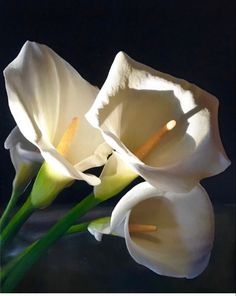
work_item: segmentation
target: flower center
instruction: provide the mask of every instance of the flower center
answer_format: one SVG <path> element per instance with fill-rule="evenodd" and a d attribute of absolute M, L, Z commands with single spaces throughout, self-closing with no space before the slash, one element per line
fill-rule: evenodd
<path fill-rule="evenodd" d="M 143 224 L 129 224 L 129 232 L 132 233 L 141 233 L 154 232 L 158 230 L 157 226 L 153 225 Z"/>
<path fill-rule="evenodd" d="M 167 135 L 169 131 L 170 131 L 175 128 L 176 124 L 176 120 L 172 120 L 167 123 L 159 130 L 149 137 L 144 144 L 143 144 L 138 148 L 134 154 L 141 160 L 142 160 L 155 148 L 165 135 Z"/>
<path fill-rule="evenodd" d="M 79 123 L 79 119 L 78 117 L 74 117 L 66 129 L 57 147 L 57 151 L 63 156 L 66 158 L 70 149 L 71 144 L 77 130 Z"/>

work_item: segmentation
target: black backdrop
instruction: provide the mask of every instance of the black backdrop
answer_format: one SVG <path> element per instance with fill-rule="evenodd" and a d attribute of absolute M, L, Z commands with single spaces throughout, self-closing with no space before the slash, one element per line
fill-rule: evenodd
<path fill-rule="evenodd" d="M 235 93 L 235 5 L 233 0 L 182 1 L 160 0 L 73 0 L 61 1 L 49 0 L 45 1 L 21 0 L 0 0 L 0 35 L 1 39 L 0 54 L 0 67 L 1 71 L 15 58 L 24 42 L 28 40 L 44 43 L 49 46 L 72 65 L 82 76 L 93 84 L 101 87 L 116 53 L 122 49 L 135 59 L 159 70 L 187 80 L 196 84 L 217 96 L 220 101 L 219 118 L 221 135 L 224 146 L 229 157 L 233 163 L 227 171 L 220 175 L 203 181 L 214 205 L 234 203 L 235 188 L 233 184 L 235 180 L 234 172 L 235 152 L 235 111 L 234 107 Z M 15 124 L 8 108 L 3 76 L 0 75 L 0 96 L 1 176 L 0 180 L 1 202 L 5 203 L 10 193 L 10 187 L 14 174 L 14 170 L 11 164 L 8 152 L 3 149 L 3 142 Z M 79 185 L 80 192 L 84 193 L 90 189 L 83 183 L 70 189 L 70 194 L 63 193 L 58 199 L 56 203 L 71 202 L 77 200 L 76 193 Z"/>

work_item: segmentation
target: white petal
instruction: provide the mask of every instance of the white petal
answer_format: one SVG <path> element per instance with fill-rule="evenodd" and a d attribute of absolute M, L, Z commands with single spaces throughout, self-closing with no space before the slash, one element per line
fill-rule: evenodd
<path fill-rule="evenodd" d="M 67 165 L 70 167 L 64 167 L 62 171 L 77 171 L 72 167 L 86 158 L 91 157 L 98 146 L 104 141 L 99 131 L 90 126 L 84 116 L 93 102 L 98 90 L 86 81 L 65 61 L 49 48 L 47 46 L 31 42 L 26 42 L 17 57 L 12 63 L 8 65 L 4 72 L 10 108 L 19 128 L 24 136 L 33 144 L 39 148 L 43 156 L 46 156 L 49 162 L 54 159 L 60 160 L 60 155 L 55 148 L 58 144 L 62 136 L 74 116 L 79 117 L 80 121 L 78 131 L 72 143 L 70 152 L 67 158 L 68 162 L 62 162 L 61 167 Z M 79 176 L 85 176 L 80 171 Z M 70 176 L 75 178 L 75 173 Z M 54 166 L 54 160 L 50 165 Z"/>
<path fill-rule="evenodd" d="M 228 167 L 230 163 L 224 151 L 219 135 L 217 115 L 218 102 L 215 97 L 194 85 L 166 74 L 154 70 L 142 64 L 136 62 L 121 52 L 116 57 L 111 68 L 107 79 L 98 95 L 94 104 L 86 116 L 92 125 L 102 130 L 105 139 L 112 148 L 119 152 L 120 156 L 124 161 L 128 161 L 138 173 L 155 186 L 159 185 L 165 190 L 187 191 L 194 187 L 202 178 L 220 173 Z M 151 135 L 172 119 L 177 120 L 177 125 L 145 159 L 145 165 L 137 161 L 133 154 Z M 173 178 L 173 182 L 169 182 L 169 178 Z"/>
<path fill-rule="evenodd" d="M 55 150 L 55 149 L 52 148 L 48 150 L 45 149 L 41 152 L 46 162 L 48 162 L 50 165 L 58 174 L 59 171 L 61 175 L 67 178 L 82 180 L 86 181 L 86 182 L 92 186 L 96 186 L 96 185 L 100 184 L 100 179 L 94 175 L 84 173 L 76 169 L 75 167 L 71 165 L 69 161 L 68 161 Z"/>
<path fill-rule="evenodd" d="M 94 167 L 101 166 L 105 163 L 106 163 L 108 155 L 112 153 L 112 148 L 105 142 L 101 144 L 95 149 L 94 154 L 93 154 L 87 158 L 84 159 L 77 164 L 75 166 L 76 169 L 82 171 L 84 171 Z"/>
<path fill-rule="evenodd" d="M 142 201 L 157 195 L 161 196 L 165 193 L 157 188 L 155 188 L 146 182 L 143 182 L 135 186 L 122 197 L 115 207 L 112 213 L 111 218 L 111 231 L 119 225 L 126 216 L 129 211 L 135 206 Z"/>
<path fill-rule="evenodd" d="M 143 183 L 138 185 L 125 196 L 125 200 L 116 206 L 119 209 L 113 212 L 111 222 L 113 226 L 118 223 L 118 219 L 126 218 L 125 228 L 125 236 L 127 247 L 134 260 L 159 274 L 168 276 L 192 278 L 197 276 L 204 270 L 208 263 L 212 246 L 214 233 L 214 221 L 213 210 L 207 194 L 204 189 L 200 186 L 195 187 L 192 191 L 186 194 L 166 193 L 162 194 L 147 183 Z M 128 230 L 129 223 L 148 224 L 157 225 L 158 231 L 150 233 L 130 234 Z M 145 200 L 145 193 L 147 198 Z M 128 205 L 125 203 L 129 201 Z"/>
<path fill-rule="evenodd" d="M 5 148 L 10 150 L 10 154 L 12 162 L 15 168 L 16 172 L 20 169 L 22 163 L 26 164 L 35 163 L 42 163 L 43 159 L 39 151 L 36 146 L 32 145 L 28 140 L 27 141 L 21 133 L 18 127 L 15 127 L 11 132 L 7 138 L 4 144 Z"/>
<path fill-rule="evenodd" d="M 23 136 L 16 126 L 11 132 L 7 138 L 4 144 L 5 148 L 10 150 L 10 157 L 16 171 L 16 174 L 13 183 L 13 187 L 19 194 L 24 191 L 31 180 L 37 173 L 43 161 L 43 159 L 38 149 L 27 140 Z"/>

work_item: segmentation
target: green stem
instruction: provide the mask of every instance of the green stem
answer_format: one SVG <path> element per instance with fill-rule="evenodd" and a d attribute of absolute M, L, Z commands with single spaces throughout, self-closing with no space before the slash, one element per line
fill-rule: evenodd
<path fill-rule="evenodd" d="M 0 283 L 1 283 L 5 280 L 8 275 L 12 270 L 17 262 L 26 254 L 30 251 L 30 249 L 34 246 L 37 241 L 36 241 L 22 251 L 19 255 L 12 259 L 9 263 L 4 266 L 4 268 L 1 268 L 0 277 Z"/>
<path fill-rule="evenodd" d="M 93 194 L 90 194 L 84 199 L 74 207 L 58 222 L 44 235 L 42 239 L 35 243 L 32 248 L 17 261 L 12 271 L 6 279 L 2 286 L 2 292 L 9 292 L 13 291 L 15 287 L 20 281 L 24 275 L 38 259 L 45 251 L 63 235 L 76 220 L 77 218 L 82 216 L 89 210 L 97 205 L 102 201 L 95 198 Z"/>
<path fill-rule="evenodd" d="M 17 194 L 13 189 L 13 191 L 7 206 L 2 215 L 0 221 L 0 232 L 2 232 L 2 231 L 6 225 L 8 223 L 10 214 L 15 206 L 19 196 L 18 192 Z"/>
<path fill-rule="evenodd" d="M 34 211 L 35 209 L 31 203 L 31 202 L 29 197 L 20 209 L 13 217 L 3 231 L 0 236 L 0 249 L 2 249 L 6 244 L 10 242 L 10 241 L 19 230 L 24 223 L 30 216 Z"/>
<path fill-rule="evenodd" d="M 19 260 L 29 252 L 38 241 L 39 240 L 37 240 L 22 251 L 19 255 L 14 258 L 3 268 L 2 269 L 0 275 L 0 282 L 3 282 L 14 267 Z M 82 232 L 87 230 L 88 225 L 92 222 L 90 220 L 89 222 L 85 222 L 71 226 L 67 231 L 67 232 L 64 234 L 69 235 Z"/>

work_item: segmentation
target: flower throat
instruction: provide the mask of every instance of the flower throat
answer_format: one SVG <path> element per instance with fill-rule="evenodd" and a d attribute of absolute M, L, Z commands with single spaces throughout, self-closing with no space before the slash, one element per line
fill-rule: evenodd
<path fill-rule="evenodd" d="M 140 146 L 135 152 L 134 154 L 141 160 L 142 160 L 158 145 L 163 138 L 165 136 L 169 133 L 168 132 L 174 129 L 176 125 L 176 121 L 174 120 L 170 120 L 172 121 L 167 122 L 164 126 L 148 138 L 145 143 Z"/>
<path fill-rule="evenodd" d="M 63 156 L 64 156 L 66 159 L 70 150 L 71 144 L 74 138 L 76 132 L 78 128 L 79 123 L 79 119 L 78 117 L 74 117 L 66 129 L 57 147 L 57 151 Z"/>

